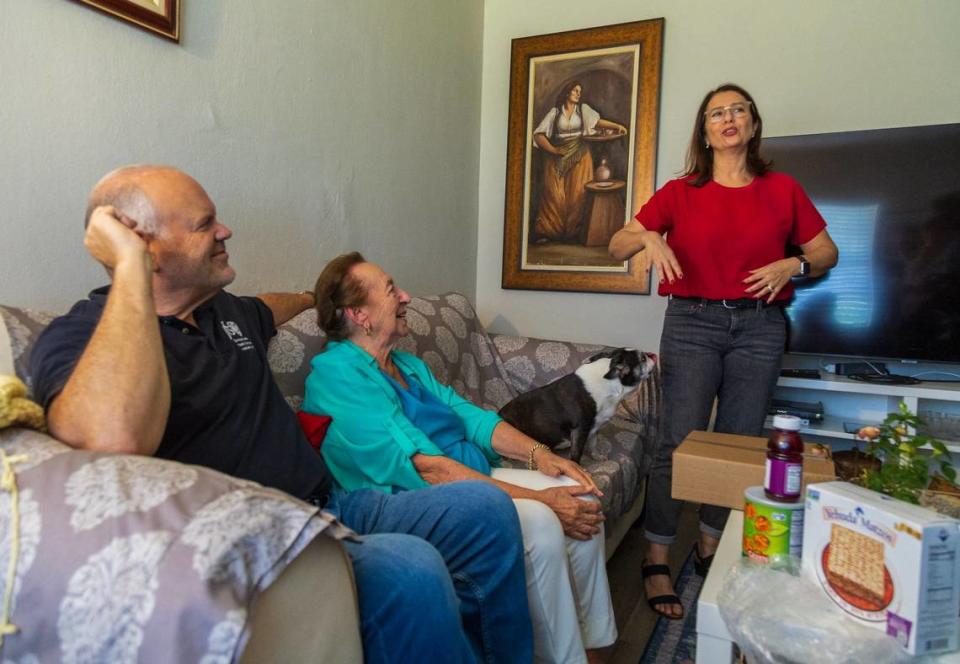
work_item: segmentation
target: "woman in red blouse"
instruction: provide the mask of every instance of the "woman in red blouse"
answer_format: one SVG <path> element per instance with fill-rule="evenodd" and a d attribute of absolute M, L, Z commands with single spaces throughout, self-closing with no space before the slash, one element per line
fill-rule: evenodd
<path fill-rule="evenodd" d="M 682 618 L 683 608 L 673 591 L 667 564 L 669 548 L 675 537 L 681 502 L 671 498 L 672 453 L 691 430 L 706 430 L 715 398 L 718 404 L 714 431 L 760 436 L 771 395 L 779 373 L 787 328 L 782 307 L 793 294 L 792 277 L 822 275 L 837 263 L 838 253 L 823 219 L 797 182 L 785 174 L 773 172 L 759 154 L 763 124 L 753 97 L 739 85 L 725 84 L 706 94 L 698 110 L 683 176 L 667 183 L 642 207 L 636 218 L 613 236 L 609 249 L 612 256 L 623 261 L 643 250 L 660 277 L 659 294 L 669 297 L 661 339 L 661 365 L 665 414 L 664 437 L 648 480 L 645 533 L 649 544 L 643 572 L 650 608 L 672 619 Z M 698 574 L 706 574 L 729 510 L 705 505 L 700 509 L 700 538 L 694 551 Z M 786 257 L 787 244 L 799 247 L 801 255 Z"/>

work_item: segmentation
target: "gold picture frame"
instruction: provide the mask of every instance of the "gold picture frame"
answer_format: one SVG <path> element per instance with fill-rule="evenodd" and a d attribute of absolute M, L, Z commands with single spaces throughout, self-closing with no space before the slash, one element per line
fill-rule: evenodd
<path fill-rule="evenodd" d="M 649 268 L 642 256 L 621 263 L 609 257 L 606 247 L 611 235 L 624 224 L 654 192 L 662 52 L 663 18 L 515 39 L 512 43 L 509 107 L 502 288 L 515 289 L 650 294 Z"/>
<path fill-rule="evenodd" d="M 180 35 L 180 0 L 73 0 L 73 1 L 93 8 L 106 14 L 133 24 L 140 28 L 165 38 L 179 43 Z"/>

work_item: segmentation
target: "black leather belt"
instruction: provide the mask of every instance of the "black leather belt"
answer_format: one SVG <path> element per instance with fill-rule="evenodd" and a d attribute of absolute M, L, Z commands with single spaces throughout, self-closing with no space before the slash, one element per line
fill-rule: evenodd
<path fill-rule="evenodd" d="M 756 309 L 765 308 L 769 306 L 778 306 L 782 303 L 778 301 L 769 304 L 762 298 L 755 299 L 751 298 L 723 299 L 718 300 L 696 297 L 689 297 L 675 296 L 671 295 L 670 298 L 674 300 L 700 304 L 706 306 L 710 305 L 715 306 L 721 306 L 728 309 Z"/>

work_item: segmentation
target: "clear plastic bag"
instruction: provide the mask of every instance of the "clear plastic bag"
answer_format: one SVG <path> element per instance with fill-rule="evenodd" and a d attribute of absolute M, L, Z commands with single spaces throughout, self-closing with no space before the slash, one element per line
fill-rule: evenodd
<path fill-rule="evenodd" d="M 902 662 L 937 661 L 929 658 L 912 658 L 903 651 L 896 641 L 880 631 L 862 625 L 847 616 L 816 586 L 800 576 L 796 566 L 776 568 L 742 559 L 730 568 L 718 597 L 718 605 L 729 632 L 750 664 L 797 664 L 809 662 L 828 662 L 836 664 L 896 664 Z"/>

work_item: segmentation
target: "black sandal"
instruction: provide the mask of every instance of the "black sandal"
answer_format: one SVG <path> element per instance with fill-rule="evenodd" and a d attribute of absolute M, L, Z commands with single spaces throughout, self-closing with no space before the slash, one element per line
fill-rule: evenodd
<path fill-rule="evenodd" d="M 699 543 L 697 542 L 693 546 L 694 565 L 695 573 L 701 577 L 705 577 L 708 573 L 713 561 L 715 554 L 702 558 L 699 551 Z"/>
<path fill-rule="evenodd" d="M 652 611 L 670 620 L 681 620 L 684 616 L 683 606 L 678 596 L 674 594 L 665 594 L 646 599 Z M 641 571 L 643 579 L 647 579 L 649 577 L 662 575 L 670 578 L 670 571 L 668 566 L 663 564 L 642 564 Z M 681 612 L 679 616 L 670 614 L 657 609 L 657 605 L 677 605 L 681 607 Z"/>

